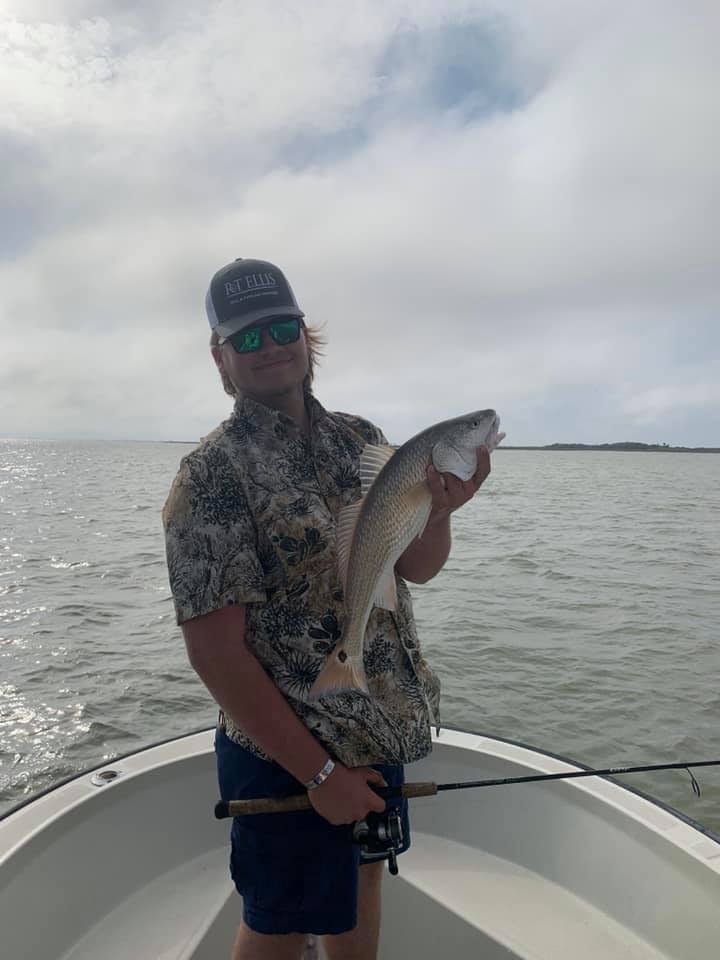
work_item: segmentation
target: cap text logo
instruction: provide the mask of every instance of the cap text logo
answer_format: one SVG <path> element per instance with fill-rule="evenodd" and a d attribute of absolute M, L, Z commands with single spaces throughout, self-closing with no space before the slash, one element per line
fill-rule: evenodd
<path fill-rule="evenodd" d="M 267 272 L 244 275 L 232 281 L 224 282 L 226 297 L 236 296 L 252 290 L 256 291 L 266 289 L 276 288 L 277 282 L 272 273 Z"/>

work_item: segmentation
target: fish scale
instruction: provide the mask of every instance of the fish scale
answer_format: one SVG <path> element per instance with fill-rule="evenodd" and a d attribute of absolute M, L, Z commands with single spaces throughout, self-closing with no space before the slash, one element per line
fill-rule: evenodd
<path fill-rule="evenodd" d="M 353 552 L 348 570 L 348 581 L 354 585 L 351 591 L 350 613 L 346 618 L 344 646 L 350 656 L 358 656 L 363 646 L 365 626 L 373 605 L 372 601 L 377 583 L 389 565 L 393 566 L 399 556 L 417 534 L 416 529 L 420 524 L 412 522 L 420 511 L 412 506 L 402 494 L 404 488 L 391 483 L 389 476 L 387 485 L 380 486 L 377 494 L 368 504 L 368 509 L 377 511 L 388 518 L 384 537 L 374 538 L 372 528 L 364 527 L 358 531 L 359 535 L 353 542 Z M 408 465 L 406 480 L 410 486 L 417 487 L 423 482 L 425 471 L 423 461 L 417 456 L 417 463 Z M 421 501 L 426 507 L 425 513 L 430 514 L 431 496 L 428 486 L 424 485 L 424 490 L 420 491 Z M 372 488 L 367 497 L 373 497 Z M 374 571 L 381 571 L 380 578 Z"/>

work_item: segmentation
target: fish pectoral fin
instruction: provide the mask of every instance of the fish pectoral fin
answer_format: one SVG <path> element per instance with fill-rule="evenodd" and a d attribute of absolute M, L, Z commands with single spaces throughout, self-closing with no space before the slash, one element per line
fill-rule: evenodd
<path fill-rule="evenodd" d="M 383 575 L 377 583 L 375 593 L 373 597 L 373 605 L 387 610 L 394 611 L 397 609 L 397 587 L 395 578 L 394 567 L 390 567 Z"/>
<path fill-rule="evenodd" d="M 342 508 L 339 512 L 336 529 L 336 546 L 338 561 L 338 566 L 343 589 L 347 590 L 347 575 L 352 541 L 363 501 L 359 500 Z"/>
<path fill-rule="evenodd" d="M 382 469 L 395 453 L 395 449 L 388 445 L 377 445 L 367 444 L 361 453 L 359 470 L 361 483 L 361 495 L 365 496 Z"/>

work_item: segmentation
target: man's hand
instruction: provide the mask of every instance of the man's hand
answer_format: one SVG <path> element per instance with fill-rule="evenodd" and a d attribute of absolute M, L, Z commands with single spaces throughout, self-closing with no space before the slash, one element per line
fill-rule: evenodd
<path fill-rule="evenodd" d="M 386 806 L 385 801 L 368 786 L 369 782 L 381 786 L 387 785 L 381 774 L 371 767 L 348 768 L 337 762 L 335 768 L 321 786 L 307 792 L 313 809 L 335 826 L 362 820 L 370 811 L 383 812 Z"/>
<path fill-rule="evenodd" d="M 395 565 L 395 571 L 403 578 L 415 583 L 425 583 L 434 577 L 442 568 L 448 557 L 451 547 L 450 514 L 473 497 L 490 472 L 490 456 L 486 446 L 477 448 L 477 466 L 474 475 L 467 481 L 462 481 L 450 473 L 440 473 L 431 465 L 427 472 L 427 480 L 432 496 L 431 510 L 425 530 L 408 546 Z"/>
<path fill-rule="evenodd" d="M 461 481 L 451 473 L 439 473 L 431 463 L 428 469 L 427 474 L 428 482 L 432 495 L 432 507 L 428 522 L 428 527 L 434 525 L 446 519 L 452 513 L 472 498 L 491 471 L 489 450 L 484 446 L 477 448 L 477 467 L 473 476 L 468 481 Z"/>

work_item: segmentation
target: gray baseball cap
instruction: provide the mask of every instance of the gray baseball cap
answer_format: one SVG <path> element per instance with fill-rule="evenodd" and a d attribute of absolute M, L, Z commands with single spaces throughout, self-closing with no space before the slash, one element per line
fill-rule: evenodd
<path fill-rule="evenodd" d="M 280 269 L 272 263 L 263 260 L 239 258 L 219 269 L 212 277 L 206 297 L 206 309 L 211 329 L 221 336 L 228 336 L 246 327 L 265 319 L 289 316 L 303 318 L 305 314 L 300 309 L 289 283 Z"/>

